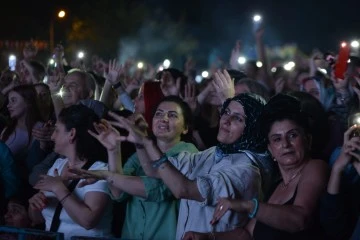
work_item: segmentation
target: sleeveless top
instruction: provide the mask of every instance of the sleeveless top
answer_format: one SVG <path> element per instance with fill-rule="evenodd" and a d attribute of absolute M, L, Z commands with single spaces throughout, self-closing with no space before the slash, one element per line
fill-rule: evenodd
<path fill-rule="evenodd" d="M 270 226 L 259 221 L 256 222 L 255 227 L 253 233 L 253 239 L 256 240 L 290 240 L 288 239 L 295 240 L 305 240 L 312 239 L 316 240 L 321 239 L 325 239 L 320 230 L 319 223 L 319 210 L 317 207 L 316 212 L 313 216 L 316 220 L 312 228 L 293 233 L 287 232 L 283 230 L 277 229 Z M 297 191 L 297 186 L 295 192 L 292 198 L 282 205 L 292 205 L 296 199 Z"/>

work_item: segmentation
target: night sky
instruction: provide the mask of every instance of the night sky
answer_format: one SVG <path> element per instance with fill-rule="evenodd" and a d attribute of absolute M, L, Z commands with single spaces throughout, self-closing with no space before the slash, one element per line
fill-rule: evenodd
<path fill-rule="evenodd" d="M 231 48 L 236 39 L 252 42 L 253 38 L 251 34 L 251 16 L 257 12 L 263 15 L 266 28 L 266 44 L 271 45 L 280 45 L 284 43 L 297 43 L 304 52 L 309 52 L 315 47 L 323 50 L 334 49 L 339 41 L 360 37 L 360 1 L 307 0 L 299 1 L 292 1 L 278 0 L 274 1 L 254 0 L 233 1 L 207 0 L 184 0 L 180 1 L 162 0 L 144 0 L 140 3 L 144 3 L 151 9 L 162 8 L 172 19 L 177 20 L 183 17 L 187 26 L 187 31 L 200 41 L 200 48 L 204 51 L 209 51 L 213 48 L 224 48 L 224 45 Z M 0 34 L 0 39 L 25 40 L 31 38 L 48 39 L 49 20 L 56 9 L 65 8 L 72 17 L 82 13 L 80 6 L 82 1 L 78 0 L 18 1 L 18 0 L 2 2 L 2 11 L 0 18 L 3 24 Z"/>

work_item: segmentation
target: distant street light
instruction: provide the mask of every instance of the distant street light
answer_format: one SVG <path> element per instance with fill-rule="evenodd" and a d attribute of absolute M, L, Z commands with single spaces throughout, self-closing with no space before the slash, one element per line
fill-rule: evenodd
<path fill-rule="evenodd" d="M 359 48 L 359 44 L 360 46 L 359 41 L 355 40 L 351 42 L 351 47 L 355 48 Z"/>
<path fill-rule="evenodd" d="M 143 62 L 138 62 L 137 67 L 140 69 L 142 69 L 144 66 Z"/>
<path fill-rule="evenodd" d="M 209 76 L 209 72 L 207 71 L 203 71 L 201 75 L 202 75 L 203 78 L 207 78 Z"/>
<path fill-rule="evenodd" d="M 246 62 L 246 58 L 244 56 L 240 56 L 238 59 L 238 63 L 241 65 L 245 64 Z"/>
<path fill-rule="evenodd" d="M 54 47 L 54 40 L 55 42 L 54 37 L 55 39 L 54 34 L 54 17 L 52 16 L 50 20 L 50 27 L 49 31 L 50 41 L 50 51 L 53 51 Z M 57 17 L 60 19 L 62 19 L 66 16 L 66 12 L 64 10 L 60 10 L 57 14 Z"/>
<path fill-rule="evenodd" d="M 259 22 L 263 19 L 262 18 L 260 15 L 256 14 L 255 16 L 254 14 L 253 21 L 255 22 Z"/>
<path fill-rule="evenodd" d="M 77 55 L 79 59 L 83 59 L 84 57 L 84 53 L 85 52 L 81 51 L 77 53 L 79 54 Z"/>
<path fill-rule="evenodd" d="M 166 69 L 170 67 L 171 63 L 169 59 L 165 59 L 163 63 L 163 67 Z"/>
<path fill-rule="evenodd" d="M 63 10 L 62 10 L 58 12 L 58 17 L 60 18 L 64 18 L 66 14 L 67 13 Z"/>

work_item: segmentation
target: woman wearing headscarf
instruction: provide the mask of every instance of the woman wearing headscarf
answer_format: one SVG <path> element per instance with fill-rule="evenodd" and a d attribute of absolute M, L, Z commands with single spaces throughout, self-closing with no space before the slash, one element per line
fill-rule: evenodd
<path fill-rule="evenodd" d="M 265 149 L 265 142 L 256 128 L 258 118 L 264 105 L 264 100 L 255 94 L 241 94 L 225 101 L 222 108 L 218 136 L 217 134 L 218 145 L 198 153 L 192 153 L 182 152 L 176 156 L 169 157 L 161 152 L 156 144 L 146 136 L 145 132 L 127 119 L 118 119 L 118 125 L 128 130 L 130 134 L 123 139 L 135 143 L 138 149 L 138 156 L 146 174 L 153 177 L 161 178 L 177 198 L 181 199 L 177 230 L 176 239 L 181 239 L 187 231 L 210 232 L 214 230 L 219 231 L 227 231 L 239 226 L 244 226 L 248 219 L 246 215 L 239 213 L 228 213 L 213 227 L 210 223 L 218 198 L 223 197 L 250 199 L 257 197 L 262 197 L 262 190 L 267 187 L 262 183 L 269 183 L 270 167 L 271 162 L 264 153 Z M 141 154 L 138 148 L 142 149 Z"/>
<path fill-rule="evenodd" d="M 267 140 L 268 149 L 277 164 L 281 177 L 275 184 L 270 197 L 266 202 L 256 199 L 246 200 L 242 198 L 234 199 L 220 199 L 213 218 L 213 223 L 225 217 L 228 212 L 237 212 L 246 213 L 251 219 L 244 229 L 239 229 L 226 233 L 213 233 L 212 238 L 199 234 L 187 234 L 185 240 L 204 239 L 243 239 L 267 240 L 310 239 L 325 239 L 319 224 L 319 200 L 325 188 L 327 181 L 327 166 L 324 161 L 311 158 L 310 152 L 311 146 L 311 136 L 309 119 L 301 107 L 301 103 L 293 97 L 279 93 L 267 103 L 260 118 L 262 131 Z"/>

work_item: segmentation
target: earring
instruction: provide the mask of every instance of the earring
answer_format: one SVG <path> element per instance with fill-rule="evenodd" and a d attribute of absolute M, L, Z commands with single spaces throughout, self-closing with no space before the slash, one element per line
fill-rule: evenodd
<path fill-rule="evenodd" d="M 273 161 L 276 162 L 277 162 L 276 158 L 273 158 Z"/>

